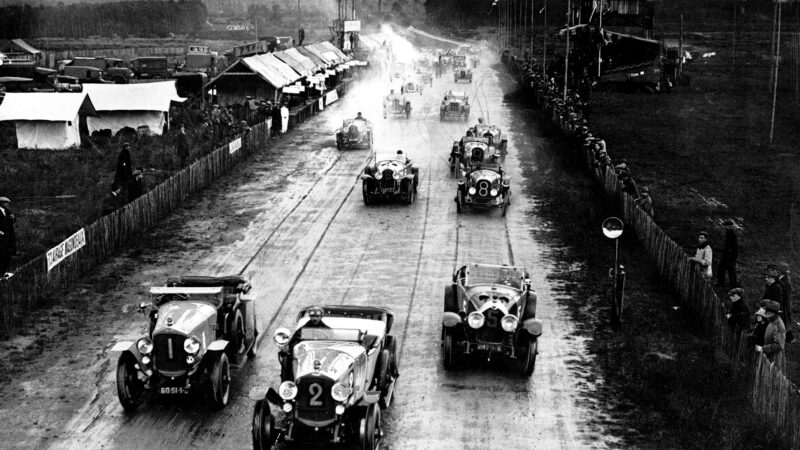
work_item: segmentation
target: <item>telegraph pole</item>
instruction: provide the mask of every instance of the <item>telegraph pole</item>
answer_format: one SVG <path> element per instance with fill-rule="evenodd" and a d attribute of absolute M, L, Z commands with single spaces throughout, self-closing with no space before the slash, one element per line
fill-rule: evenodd
<path fill-rule="evenodd" d="M 601 75 L 602 49 L 604 41 L 604 37 L 602 27 L 603 4 L 603 0 L 600 0 L 599 7 L 599 25 L 598 27 L 601 38 L 601 42 L 599 46 L 598 53 L 597 66 L 598 64 L 597 71 L 598 81 Z"/>
<path fill-rule="evenodd" d="M 564 81 L 563 100 L 567 100 L 568 84 L 568 76 L 569 58 L 570 36 L 570 25 L 572 17 L 571 4 L 571 0 L 568 0 L 568 12 L 566 32 L 567 34 L 566 41 L 565 58 Z"/>
<path fill-rule="evenodd" d="M 542 68 L 544 77 L 547 78 L 546 66 L 547 64 L 547 40 L 548 36 L 547 15 L 547 0 L 544 0 L 544 17 L 543 40 L 543 61 Z"/>

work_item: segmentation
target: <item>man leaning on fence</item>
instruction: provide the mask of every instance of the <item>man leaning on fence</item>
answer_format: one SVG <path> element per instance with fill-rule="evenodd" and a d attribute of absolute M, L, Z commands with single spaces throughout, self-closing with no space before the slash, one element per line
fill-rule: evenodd
<path fill-rule="evenodd" d="M 6 274 L 10 266 L 11 257 L 16 254 L 16 237 L 14 228 L 15 218 L 9 207 L 11 202 L 8 197 L 0 197 L 0 279 Z"/>
<path fill-rule="evenodd" d="M 777 301 L 769 300 L 762 300 L 761 305 L 764 309 L 765 316 L 768 322 L 764 336 L 764 342 L 763 346 L 756 346 L 756 351 L 761 351 L 774 365 L 780 372 L 785 372 L 785 361 L 784 348 L 786 336 L 786 331 L 785 326 L 780 316 L 780 305 Z"/>
<path fill-rule="evenodd" d="M 697 248 L 695 256 L 688 258 L 689 262 L 697 265 L 702 272 L 704 278 L 709 279 L 712 277 L 712 271 L 713 253 L 708 241 L 709 233 L 705 231 L 701 231 L 698 235 L 697 240 Z"/>

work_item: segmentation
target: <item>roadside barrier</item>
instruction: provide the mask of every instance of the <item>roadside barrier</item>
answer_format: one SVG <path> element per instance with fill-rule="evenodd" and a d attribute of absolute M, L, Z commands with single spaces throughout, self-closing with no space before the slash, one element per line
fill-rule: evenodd
<path fill-rule="evenodd" d="M 208 187 L 237 164 L 266 146 L 271 130 L 271 119 L 252 126 L 249 132 L 218 148 L 180 171 L 132 202 L 84 227 L 85 244 L 73 254 L 67 256 L 48 270 L 48 259 L 45 253 L 19 267 L 11 278 L 0 281 L 0 338 L 7 338 L 13 334 L 16 327 L 28 313 L 36 308 L 55 303 L 58 293 L 93 268 L 129 245 L 133 239 L 144 231 L 152 228 L 184 203 L 189 196 Z M 339 95 L 345 95 L 353 80 L 347 78 L 336 89 Z M 312 114 L 307 114 L 302 120 L 308 119 Z M 303 120 L 291 124 L 296 127 Z"/>
<path fill-rule="evenodd" d="M 707 332 L 713 335 L 717 349 L 728 357 L 732 371 L 742 388 L 746 390 L 751 405 L 756 413 L 766 420 L 772 431 L 792 448 L 800 448 L 800 390 L 774 365 L 747 340 L 748 330 L 733 330 L 728 326 L 723 303 L 716 294 L 710 282 L 705 279 L 699 270 L 688 261 L 689 256 L 680 245 L 670 238 L 656 222 L 637 205 L 634 198 L 621 190 L 621 182 L 612 167 L 596 168 L 593 151 L 582 146 L 571 146 L 577 153 L 577 157 L 603 188 L 607 196 L 613 199 L 622 212 L 622 220 L 634 230 L 641 244 L 655 265 L 660 275 L 676 292 L 683 305 L 695 313 Z M 553 117 L 544 116 L 566 135 L 563 125 Z M 540 96 L 531 95 L 543 111 L 545 104 Z M 520 71 L 511 67 L 507 66 L 517 80 L 521 80 Z"/>

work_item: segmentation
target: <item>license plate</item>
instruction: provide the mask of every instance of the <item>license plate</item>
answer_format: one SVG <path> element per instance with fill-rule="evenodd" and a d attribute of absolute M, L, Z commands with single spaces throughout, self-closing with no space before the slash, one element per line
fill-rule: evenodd
<path fill-rule="evenodd" d="M 185 394 L 189 392 L 183 387 L 177 387 L 171 386 L 169 387 L 161 387 L 160 390 L 160 394 L 168 395 L 181 394 Z"/>
<path fill-rule="evenodd" d="M 494 344 L 489 344 L 479 343 L 476 348 L 480 351 L 500 351 L 502 347 L 500 346 L 502 345 Z"/>

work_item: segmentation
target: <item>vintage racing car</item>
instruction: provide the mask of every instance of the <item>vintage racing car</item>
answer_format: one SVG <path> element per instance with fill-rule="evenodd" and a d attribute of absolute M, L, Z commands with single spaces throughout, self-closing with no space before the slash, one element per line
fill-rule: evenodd
<path fill-rule="evenodd" d="M 245 278 L 234 276 L 220 277 L 185 276 L 168 279 L 166 286 L 152 287 L 150 292 L 154 297 L 152 304 L 142 303 L 139 308 L 149 319 L 148 334 L 134 342 L 118 342 L 111 350 L 121 352 L 118 360 L 116 380 L 119 400 L 125 410 L 134 411 L 142 402 L 147 390 L 160 395 L 187 394 L 197 391 L 205 392 L 214 406 L 221 408 L 228 404 L 230 385 L 230 363 L 238 364 L 247 356 L 253 358 L 256 353 L 257 330 L 253 296 L 247 296 L 252 286 Z"/>
<path fill-rule="evenodd" d="M 454 69 L 455 70 L 459 68 L 467 68 L 466 55 L 462 55 L 458 54 L 453 56 L 452 60 L 452 64 Z"/>
<path fill-rule="evenodd" d="M 462 91 L 455 91 L 449 90 L 445 95 L 440 107 L 440 121 L 447 119 L 459 119 L 465 121 L 469 119 L 470 107 L 468 95 Z"/>
<path fill-rule="evenodd" d="M 474 164 L 465 174 L 465 179 L 458 181 L 457 194 L 455 200 L 458 214 L 462 212 L 463 208 L 467 206 L 484 209 L 493 208 L 502 208 L 502 215 L 505 217 L 511 194 L 510 185 L 510 180 L 504 177 L 503 172 L 499 164 L 493 163 Z"/>
<path fill-rule="evenodd" d="M 411 103 L 406 99 L 404 95 L 400 95 L 396 94 L 392 91 L 384 100 L 383 105 L 383 116 L 385 120 L 389 116 L 399 116 L 407 118 L 410 116 L 411 108 Z"/>
<path fill-rule="evenodd" d="M 433 76 L 431 72 L 430 71 L 418 70 L 417 75 L 420 81 L 420 84 L 425 85 L 427 85 L 431 87 L 433 86 Z"/>
<path fill-rule="evenodd" d="M 396 381 L 399 375 L 396 354 L 396 339 L 390 334 L 394 316 L 387 308 L 339 305 L 307 307 L 300 311 L 294 333 L 283 327 L 276 331 L 274 339 L 279 348 L 279 359 L 281 366 L 281 383 L 278 389 L 257 387 L 250 392 L 250 397 L 256 401 L 252 421 L 253 449 L 270 449 L 276 443 L 309 444 L 319 446 L 334 444 L 358 444 L 359 448 L 373 450 L 379 448 L 381 436 L 381 410 L 391 406 Z M 282 412 L 276 417 L 271 414 L 270 402 Z"/>
<path fill-rule="evenodd" d="M 404 93 L 408 94 L 413 93 L 417 93 L 422 94 L 423 92 L 424 86 L 421 81 L 419 76 L 414 75 L 406 78 L 403 82 Z"/>
<path fill-rule="evenodd" d="M 402 79 L 403 75 L 405 71 L 405 65 L 400 62 L 396 62 L 391 65 L 389 79 L 390 82 L 396 79 Z"/>
<path fill-rule="evenodd" d="M 500 128 L 494 125 L 485 124 L 481 118 L 479 121 L 472 129 L 475 136 L 480 136 L 488 138 L 490 142 L 490 145 L 495 146 L 502 151 L 507 150 L 507 140 Z"/>
<path fill-rule="evenodd" d="M 473 74 L 471 69 L 464 68 L 464 67 L 454 68 L 454 82 L 465 81 L 472 83 Z"/>
<path fill-rule="evenodd" d="M 361 118 L 344 119 L 342 127 L 336 130 L 336 143 L 338 149 L 351 148 L 358 146 L 369 148 L 371 149 L 373 143 L 372 124 L 368 120 Z"/>
<path fill-rule="evenodd" d="M 366 205 L 372 204 L 378 199 L 400 198 L 407 204 L 411 204 L 415 198 L 419 182 L 419 169 L 413 166 L 411 160 L 399 149 L 396 154 L 382 155 L 376 154 L 373 160 L 368 163 L 360 177 L 362 181 L 363 200 Z"/>
<path fill-rule="evenodd" d="M 449 160 L 451 173 L 457 175 L 465 173 L 472 170 L 474 166 L 485 162 L 496 163 L 499 156 L 494 147 L 489 146 L 489 142 L 487 138 L 469 136 L 465 136 L 459 141 L 454 141 L 450 154 Z"/>
<path fill-rule="evenodd" d="M 536 318 L 536 295 L 531 288 L 528 273 L 524 268 L 508 266 L 470 263 L 453 271 L 452 284 L 445 287 L 442 338 L 443 360 L 445 369 L 455 368 L 461 355 L 481 354 L 489 360 L 494 356 L 498 355 L 518 361 L 522 374 L 529 376 L 533 373 L 538 349 L 538 339 L 542 332 L 542 322 Z"/>

